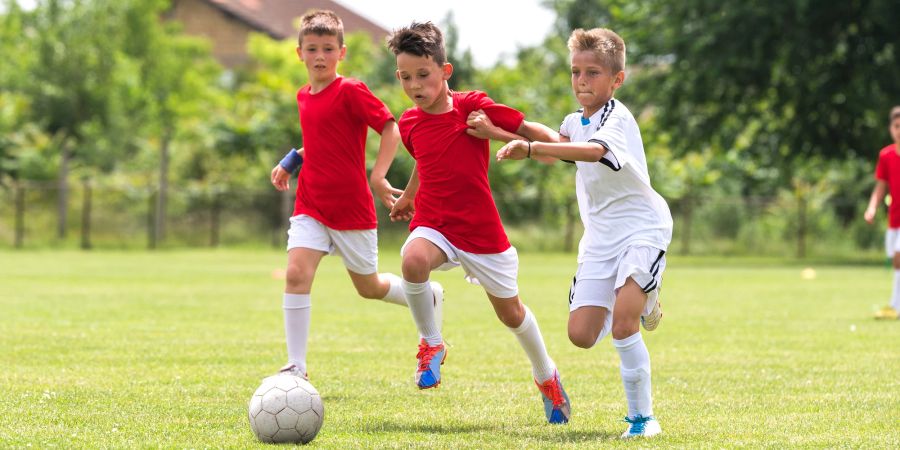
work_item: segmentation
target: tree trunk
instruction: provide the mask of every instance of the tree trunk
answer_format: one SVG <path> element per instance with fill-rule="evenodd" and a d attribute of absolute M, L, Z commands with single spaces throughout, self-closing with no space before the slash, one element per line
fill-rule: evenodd
<path fill-rule="evenodd" d="M 682 200 L 683 205 L 681 229 L 683 230 L 681 236 L 681 252 L 684 256 L 690 254 L 691 250 L 691 234 L 692 224 L 693 206 L 694 200 L 691 194 L 689 192 Z"/>
<path fill-rule="evenodd" d="M 15 248 L 22 248 L 24 244 L 24 235 L 25 191 L 25 187 L 22 182 L 16 181 L 15 186 L 15 243 L 14 241 Z"/>
<path fill-rule="evenodd" d="M 61 144 L 61 152 L 62 150 L 58 179 L 57 217 L 57 238 L 64 239 L 66 235 L 68 204 L 68 177 L 70 165 L 71 154 L 68 143 L 64 141 Z"/>
<path fill-rule="evenodd" d="M 157 241 L 156 222 L 154 216 L 157 192 L 151 190 L 148 197 L 147 215 L 148 249 L 155 249 L 157 246 Z"/>
<path fill-rule="evenodd" d="M 807 212 L 807 196 L 804 186 L 798 186 L 797 189 L 798 211 L 797 240 L 797 257 L 802 259 L 806 257 Z"/>
<path fill-rule="evenodd" d="M 168 177 L 169 163 L 169 148 L 172 134 L 172 130 L 166 130 L 163 134 L 160 144 L 159 188 L 155 208 L 155 240 L 157 244 L 163 243 L 166 237 L 166 224 L 167 218 L 166 214 L 167 206 Z"/>
<path fill-rule="evenodd" d="M 81 241 L 81 248 L 85 250 L 91 249 L 92 247 L 90 236 L 91 232 L 91 219 L 92 197 L 92 188 L 89 179 L 86 178 L 82 180 L 83 182 L 83 204 L 82 208 Z"/>

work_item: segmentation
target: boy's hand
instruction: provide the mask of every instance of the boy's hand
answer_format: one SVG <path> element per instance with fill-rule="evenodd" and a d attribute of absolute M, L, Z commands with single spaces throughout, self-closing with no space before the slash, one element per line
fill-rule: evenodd
<path fill-rule="evenodd" d="M 371 181 L 372 188 L 376 196 L 386 208 L 393 209 L 394 206 L 398 199 L 393 195 L 402 195 L 404 191 L 394 188 L 385 177 L 380 179 Z"/>
<path fill-rule="evenodd" d="M 876 213 L 875 209 L 871 208 L 867 208 L 864 214 L 864 218 L 867 223 L 872 224 L 873 224 Z"/>
<path fill-rule="evenodd" d="M 405 195 L 401 195 L 399 199 L 394 204 L 390 214 L 391 222 L 402 221 L 410 221 L 415 213 L 414 208 L 414 199 L 406 197 Z"/>
<path fill-rule="evenodd" d="M 504 159 L 520 160 L 525 159 L 528 155 L 528 142 L 521 140 L 513 140 L 502 147 L 497 153 L 497 160 L 500 161 Z"/>
<path fill-rule="evenodd" d="M 271 176 L 270 175 L 272 185 L 279 191 L 285 191 L 289 189 L 289 181 L 290 175 L 280 164 L 276 164 L 276 166 L 272 169 Z"/>
<path fill-rule="evenodd" d="M 489 118 L 483 110 L 478 110 L 470 113 L 467 119 L 467 124 L 470 128 L 466 130 L 469 135 L 483 139 L 490 139 L 494 136 L 493 131 L 495 128 Z"/>

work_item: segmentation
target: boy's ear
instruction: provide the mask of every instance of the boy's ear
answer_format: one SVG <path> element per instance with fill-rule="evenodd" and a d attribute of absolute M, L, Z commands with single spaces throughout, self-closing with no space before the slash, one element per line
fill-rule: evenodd
<path fill-rule="evenodd" d="M 343 60 L 346 54 L 347 50 L 347 49 L 346 45 L 342 45 L 339 57 L 339 60 Z"/>
<path fill-rule="evenodd" d="M 398 79 L 396 80 L 400 80 L 400 76 L 399 69 L 397 70 L 395 70 L 395 77 Z"/>
<path fill-rule="evenodd" d="M 620 71 L 615 75 L 614 84 L 614 89 L 619 89 L 617 88 L 621 87 L 624 82 L 625 78 L 625 73 L 624 71 Z"/>
<path fill-rule="evenodd" d="M 447 62 L 441 67 L 442 71 L 442 77 L 444 81 L 449 80 L 449 78 L 451 78 L 453 71 L 453 67 L 451 63 Z"/>
<path fill-rule="evenodd" d="M 300 46 L 298 46 L 297 48 L 296 46 L 296 51 L 297 55 L 301 62 L 302 60 L 303 62 L 302 51 L 302 50 Z"/>

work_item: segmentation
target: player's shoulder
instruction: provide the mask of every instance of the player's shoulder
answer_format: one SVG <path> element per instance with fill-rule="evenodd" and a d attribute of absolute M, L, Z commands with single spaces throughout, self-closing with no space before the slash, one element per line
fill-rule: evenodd
<path fill-rule="evenodd" d="M 896 154 L 896 144 L 889 144 L 881 149 L 879 152 L 879 157 L 882 158 L 886 157 L 892 154 Z"/>

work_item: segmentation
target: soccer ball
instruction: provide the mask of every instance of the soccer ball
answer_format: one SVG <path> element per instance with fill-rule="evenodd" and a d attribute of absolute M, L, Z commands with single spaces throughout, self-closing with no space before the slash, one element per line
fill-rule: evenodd
<path fill-rule="evenodd" d="M 315 388 L 305 379 L 287 374 L 266 377 L 251 398 L 249 405 L 249 421 L 252 430 L 260 441 L 270 443 L 307 443 L 313 440 L 322 426 L 324 417 L 324 407 L 320 396 Z"/>

